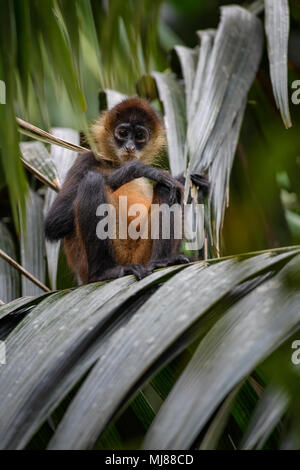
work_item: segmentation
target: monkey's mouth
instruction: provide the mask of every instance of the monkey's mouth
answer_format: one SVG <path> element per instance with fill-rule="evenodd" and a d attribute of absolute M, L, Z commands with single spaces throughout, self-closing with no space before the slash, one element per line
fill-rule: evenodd
<path fill-rule="evenodd" d="M 121 159 L 124 161 L 128 161 L 133 160 L 137 158 L 137 153 L 134 151 L 123 151 L 121 154 Z"/>

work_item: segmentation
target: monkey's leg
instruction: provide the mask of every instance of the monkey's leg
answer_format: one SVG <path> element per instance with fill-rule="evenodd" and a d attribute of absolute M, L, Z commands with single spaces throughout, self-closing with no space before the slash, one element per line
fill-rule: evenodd
<path fill-rule="evenodd" d="M 145 164 L 139 161 L 135 160 L 126 164 L 107 177 L 107 183 L 111 188 L 114 191 L 123 185 L 137 178 L 144 177 L 152 180 L 164 187 L 168 189 L 168 191 L 164 197 L 168 204 L 181 203 L 183 188 L 179 181 L 172 177 L 167 171 L 158 169 Z"/>
<path fill-rule="evenodd" d="M 121 277 L 127 274 L 134 274 L 139 280 L 150 273 L 144 266 L 136 265 L 117 265 L 114 256 L 112 242 L 107 238 L 102 240 L 97 237 L 97 226 L 100 220 L 96 214 L 97 208 L 102 204 L 108 203 L 104 176 L 99 172 L 89 171 L 78 188 L 77 196 L 75 202 L 75 211 L 77 216 L 79 231 L 86 251 L 88 266 L 88 282 L 92 282 L 113 279 Z"/>
<path fill-rule="evenodd" d="M 175 239 L 174 234 L 174 224 L 177 223 L 183 224 L 182 212 L 180 215 L 180 220 L 175 220 L 176 215 L 174 213 L 170 218 L 170 238 L 163 238 L 162 227 L 163 220 L 156 221 L 159 223 L 158 231 L 159 229 L 159 238 L 153 241 L 152 255 L 147 267 L 152 270 L 157 268 L 161 268 L 166 266 L 180 264 L 185 264 L 191 261 L 188 257 L 181 253 L 180 250 L 182 239 Z M 168 190 L 164 185 L 158 184 L 154 190 L 153 204 L 168 204 L 169 198 Z"/>

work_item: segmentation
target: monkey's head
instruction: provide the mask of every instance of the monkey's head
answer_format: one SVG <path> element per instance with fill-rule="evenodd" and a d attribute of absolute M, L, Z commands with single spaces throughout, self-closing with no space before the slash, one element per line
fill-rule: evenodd
<path fill-rule="evenodd" d="M 123 101 L 111 109 L 103 113 L 100 119 L 93 128 L 94 136 L 100 153 L 113 162 L 120 164 L 129 160 L 138 159 L 146 163 L 151 164 L 159 155 L 165 146 L 166 142 L 164 126 L 162 121 L 148 102 L 139 98 L 130 98 Z"/>

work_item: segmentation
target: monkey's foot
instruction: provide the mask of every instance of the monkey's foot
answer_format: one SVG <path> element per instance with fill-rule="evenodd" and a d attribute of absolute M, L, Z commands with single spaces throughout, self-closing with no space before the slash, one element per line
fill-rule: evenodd
<path fill-rule="evenodd" d="M 148 263 L 147 268 L 151 270 L 157 269 L 173 265 L 183 264 L 187 264 L 191 262 L 196 261 L 192 258 L 190 258 L 183 254 L 177 254 L 164 259 L 158 260 L 153 260 Z"/>
<path fill-rule="evenodd" d="M 119 265 L 113 268 L 109 269 L 105 271 L 99 275 L 95 275 L 90 278 L 89 281 L 90 282 L 104 281 L 111 280 L 123 277 L 127 275 L 131 275 L 131 274 L 136 276 L 137 280 L 140 280 L 147 276 L 151 274 L 151 270 L 147 267 L 137 264 L 130 264 L 126 265 Z"/>

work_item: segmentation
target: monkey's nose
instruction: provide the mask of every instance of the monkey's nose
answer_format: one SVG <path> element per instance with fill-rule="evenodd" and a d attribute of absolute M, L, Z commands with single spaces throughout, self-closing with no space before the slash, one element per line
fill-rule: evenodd
<path fill-rule="evenodd" d="M 125 146 L 125 150 L 128 152 L 135 152 L 135 148 L 134 144 L 128 144 Z"/>

